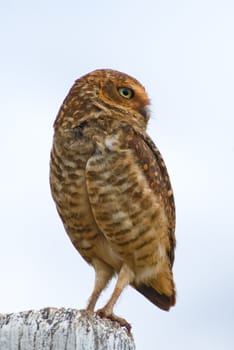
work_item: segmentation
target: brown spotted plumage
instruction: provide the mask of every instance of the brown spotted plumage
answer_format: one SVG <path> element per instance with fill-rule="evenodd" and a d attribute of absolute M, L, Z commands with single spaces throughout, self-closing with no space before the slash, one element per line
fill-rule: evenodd
<path fill-rule="evenodd" d="M 52 194 L 65 228 L 73 244 L 86 261 L 94 267 L 96 276 L 94 289 L 89 300 L 87 309 L 93 311 L 100 294 L 114 274 L 118 275 L 116 286 L 108 303 L 97 314 L 110 318 L 129 328 L 129 323 L 113 314 L 113 308 L 124 287 L 129 284 L 160 308 L 166 310 L 175 304 L 175 290 L 172 272 L 175 243 L 175 210 L 173 194 L 165 164 L 158 150 L 145 131 L 149 117 L 149 100 L 145 90 L 137 80 L 125 74 L 112 70 L 103 69 L 92 72 L 77 80 L 66 97 L 54 124 L 55 129 L 50 167 L 50 179 Z"/>

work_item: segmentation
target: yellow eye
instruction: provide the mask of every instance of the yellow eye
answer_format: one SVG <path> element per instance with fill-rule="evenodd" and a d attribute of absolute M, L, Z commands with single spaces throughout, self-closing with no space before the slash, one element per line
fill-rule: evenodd
<path fill-rule="evenodd" d="M 118 91 L 121 96 L 127 99 L 129 99 L 133 98 L 134 94 L 133 90 L 131 88 L 125 87 L 121 87 L 117 89 L 119 90 Z"/>

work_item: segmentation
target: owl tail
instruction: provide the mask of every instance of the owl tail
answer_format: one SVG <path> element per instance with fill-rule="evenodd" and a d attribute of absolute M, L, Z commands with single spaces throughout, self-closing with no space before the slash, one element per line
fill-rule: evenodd
<path fill-rule="evenodd" d="M 158 292 L 152 287 L 142 284 L 140 285 L 134 286 L 135 289 L 143 295 L 150 301 L 161 309 L 165 311 L 167 311 L 171 308 L 170 307 L 175 305 L 176 299 L 175 291 L 173 289 L 173 291 L 172 295 L 168 296 L 164 294 L 161 294 Z"/>

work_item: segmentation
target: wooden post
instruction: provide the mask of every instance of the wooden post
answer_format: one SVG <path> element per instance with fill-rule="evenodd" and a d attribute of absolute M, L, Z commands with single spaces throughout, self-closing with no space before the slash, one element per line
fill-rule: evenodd
<path fill-rule="evenodd" d="M 29 311 L 10 314 L 0 314 L 0 350 L 93 350 L 134 350 L 135 348 L 133 337 L 126 330 L 121 328 L 117 323 L 91 314 L 84 310 L 66 309 L 46 308 L 38 311 Z"/>

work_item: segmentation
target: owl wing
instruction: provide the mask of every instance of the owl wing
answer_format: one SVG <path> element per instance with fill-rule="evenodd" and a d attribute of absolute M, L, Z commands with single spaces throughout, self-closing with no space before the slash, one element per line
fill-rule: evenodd
<path fill-rule="evenodd" d="M 168 270 L 173 266 L 175 239 L 174 235 L 175 219 L 175 210 L 173 196 L 168 175 L 165 165 L 159 152 L 149 137 L 136 131 L 129 125 L 125 124 L 123 128 L 117 129 L 115 135 L 111 135 L 105 139 L 105 145 L 96 137 L 96 150 L 86 163 L 86 183 L 91 210 L 98 228 L 105 238 L 106 245 L 112 248 L 115 256 L 120 258 L 119 263 L 131 256 L 133 251 L 147 252 L 148 256 L 153 246 L 149 243 L 158 239 L 147 235 L 150 230 L 151 220 L 146 216 L 151 212 L 150 219 L 154 212 L 149 192 L 146 191 L 145 197 L 141 195 L 147 187 L 151 188 L 159 205 L 160 212 L 165 214 L 167 221 L 164 228 L 169 231 L 164 233 L 169 237 L 165 252 L 168 256 Z M 167 311 L 175 301 L 175 297 L 173 281 L 170 279 L 171 291 L 166 295 L 157 291 L 158 283 L 155 279 L 155 288 L 152 280 L 152 285 L 136 284 L 131 285 L 156 305 Z M 117 270 L 115 257 L 108 254 L 108 249 L 104 250 L 102 245 L 101 249 L 96 246 L 96 254 L 104 261 L 108 263 Z M 144 260 L 145 268 L 147 269 L 147 264 Z"/>
<path fill-rule="evenodd" d="M 167 169 L 160 152 L 151 139 L 147 134 L 134 133 L 129 139 L 129 146 L 135 154 L 139 164 L 144 173 L 150 187 L 161 200 L 164 205 L 169 224 L 168 232 L 170 245 L 167 253 L 172 268 L 174 259 L 174 251 L 176 243 L 174 231 L 175 231 L 175 206 L 173 193 Z M 148 300 L 162 309 L 167 311 L 172 306 L 175 304 L 175 292 L 170 297 L 166 295 L 158 293 L 154 288 L 144 284 L 137 285 L 133 284 L 132 286 L 139 292 L 145 296 Z"/>
<path fill-rule="evenodd" d="M 160 152 L 151 139 L 147 134 L 143 135 L 144 134 L 134 133 L 131 137 L 128 142 L 129 146 L 134 152 L 140 166 L 143 171 L 146 178 L 148 182 L 149 186 L 161 200 L 164 205 L 169 224 L 169 229 L 168 233 L 170 241 L 170 248 L 167 252 L 170 260 L 171 266 L 172 268 L 174 261 L 174 251 L 176 243 L 175 236 L 175 206 L 173 193 L 169 177 L 166 166 Z"/>

